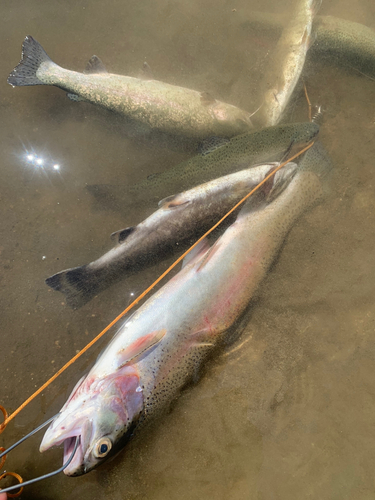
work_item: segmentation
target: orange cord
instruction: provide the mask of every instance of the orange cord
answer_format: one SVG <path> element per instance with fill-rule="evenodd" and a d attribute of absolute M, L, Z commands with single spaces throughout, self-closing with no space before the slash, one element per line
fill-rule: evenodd
<path fill-rule="evenodd" d="M 106 327 L 78 353 L 72 358 L 61 368 L 10 415 L 5 417 L 4 421 L 0 426 L 0 434 L 9 422 L 25 407 L 48 386 L 62 373 L 81 356 L 93 345 L 114 325 L 141 300 L 180 262 L 184 259 L 184 257 L 215 229 L 234 211 L 275 174 L 279 170 L 289 162 L 297 158 L 311 147 L 315 142 L 311 142 L 310 144 L 287 160 L 281 164 L 268 175 L 250 192 L 245 196 L 211 228 L 202 236 L 186 251 L 142 293 L 127 307 Z"/>
<path fill-rule="evenodd" d="M 22 477 L 18 474 L 13 472 L 4 472 L 0 477 L 0 481 L 7 476 L 11 476 L 16 478 L 19 481 L 20 485 L 23 481 Z M 22 492 L 24 488 L 20 486 L 20 490 L 15 493 L 6 493 L 9 498 L 15 498 L 21 495 Z M 0 492 L 1 494 L 1 490 L 0 488 Z"/>
<path fill-rule="evenodd" d="M 4 423 L 7 418 L 8 418 L 8 414 L 4 407 L 0 405 L 0 410 L 3 414 L 4 418 Z M 7 455 L 4 455 L 1 459 L 0 465 L 0 469 L 2 469 L 5 463 Z M 0 448 L 0 453 L 3 453 L 5 450 L 5 448 L 1 447 Z M 4 430 L 5 426 L 0 428 L 0 433 Z"/>

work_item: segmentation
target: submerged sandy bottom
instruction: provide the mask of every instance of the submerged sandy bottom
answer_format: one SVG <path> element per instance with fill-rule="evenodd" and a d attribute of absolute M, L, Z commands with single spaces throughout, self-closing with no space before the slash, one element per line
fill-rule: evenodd
<path fill-rule="evenodd" d="M 292 230 L 279 257 L 251 305 L 239 341 L 208 366 L 198 385 L 183 394 L 170 414 L 129 445 L 126 451 L 98 470 L 78 479 L 61 475 L 27 489 L 22 498 L 54 499 L 93 498 L 124 499 L 308 499 L 370 499 L 375 495 L 373 472 L 375 466 L 374 303 L 375 273 L 375 176 L 373 168 L 375 148 L 375 82 L 328 66 L 314 66 L 305 75 L 311 100 L 325 109 L 321 138 L 336 165 L 329 199 L 304 217 Z M 157 137 L 142 137 L 116 117 L 83 103 L 71 103 L 62 91 L 48 87 L 12 88 L 5 83 L 8 74 L 19 59 L 21 43 L 26 33 L 34 36 L 58 64 L 79 71 L 92 54 L 100 55 L 110 71 L 137 76 L 145 59 L 158 79 L 209 92 L 218 98 L 252 111 L 259 105 L 258 83 L 273 41 L 246 32 L 241 25 L 257 2 L 233 1 L 143 2 L 39 2 L 33 0 L 1 4 L 3 54 L 0 78 L 1 91 L 0 248 L 0 292 L 2 353 L 0 402 L 11 412 L 129 303 L 131 293 L 139 293 L 166 267 L 165 263 L 113 287 L 76 312 L 63 306 L 63 296 L 48 290 L 43 279 L 62 269 L 89 262 L 111 247 L 109 233 L 138 222 L 155 208 L 151 204 L 129 211 L 93 204 L 85 183 L 127 184 L 162 170 L 189 156 L 189 152 Z M 2 435 L 2 443 L 10 443 L 59 410 L 73 386 L 101 349 L 99 345 L 91 355 L 82 359 L 15 420 Z M 5 467 L 29 478 L 60 466 L 62 450 L 38 454 L 41 434 L 10 455 Z M 375 28 L 375 7 L 367 1 L 324 1 L 320 13 L 341 16 Z M 33 149 L 61 166 L 60 171 L 31 169 L 24 161 L 25 152 Z M 294 101 L 290 120 L 298 121 L 308 118 L 302 93 Z M 283 12 L 291 8 L 289 2 L 262 2 L 264 11 Z"/>

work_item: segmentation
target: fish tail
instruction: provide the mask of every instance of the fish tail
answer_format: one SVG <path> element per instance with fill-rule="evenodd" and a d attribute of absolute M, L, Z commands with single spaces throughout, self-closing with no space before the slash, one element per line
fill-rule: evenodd
<path fill-rule="evenodd" d="M 43 62 L 49 62 L 53 63 L 42 47 L 34 38 L 29 35 L 25 39 L 22 46 L 22 55 L 21 60 L 8 77 L 7 82 L 14 87 L 15 86 L 43 85 L 46 84 L 37 77 L 37 72 Z"/>
<path fill-rule="evenodd" d="M 323 145 L 320 141 L 316 141 L 312 147 L 305 153 L 299 165 L 299 171 L 310 171 L 315 173 L 322 181 L 329 176 L 333 169 L 333 164 L 326 150 Z"/>
<path fill-rule="evenodd" d="M 64 294 L 67 305 L 77 310 L 91 300 L 100 290 L 99 282 L 98 278 L 93 271 L 89 270 L 87 265 L 69 269 L 58 273 L 46 279 L 45 282 L 49 287 Z"/>

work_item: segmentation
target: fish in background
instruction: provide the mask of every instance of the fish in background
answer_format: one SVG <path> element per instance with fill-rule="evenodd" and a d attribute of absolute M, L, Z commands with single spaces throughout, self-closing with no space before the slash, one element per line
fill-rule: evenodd
<path fill-rule="evenodd" d="M 178 251 L 184 251 L 219 220 L 247 194 L 261 182 L 279 163 L 256 166 L 219 178 L 177 195 L 171 196 L 159 202 L 159 209 L 138 225 L 117 232 L 112 235 L 117 241 L 117 245 L 98 259 L 86 265 L 62 271 L 46 279 L 46 284 L 56 290 L 64 293 L 67 305 L 77 308 L 83 305 L 96 295 L 113 284 L 169 257 Z M 278 177 L 285 177 L 284 168 L 292 175 L 292 169 L 298 166 L 294 163 L 289 163 L 275 174 L 275 180 L 267 181 L 260 189 L 265 195 L 274 182 L 278 185 L 282 183 Z"/>
<path fill-rule="evenodd" d="M 312 35 L 314 41 L 307 54 L 307 60 L 313 62 L 318 61 L 336 65 L 375 79 L 375 31 L 365 25 L 331 16 L 323 16 L 317 15 L 313 21 Z M 243 29 L 272 37 L 280 37 L 283 29 L 284 16 L 271 13 L 253 12 L 248 15 L 248 19 L 242 25 Z"/>
<path fill-rule="evenodd" d="M 78 382 L 71 395 L 44 435 L 40 448 L 41 452 L 64 442 L 64 463 L 72 450 L 77 436 L 81 436 L 74 459 L 64 471 L 66 475 L 77 476 L 88 472 L 119 451 L 137 433 L 157 416 L 162 417 L 183 388 L 194 379 L 203 363 L 228 337 L 228 331 L 245 310 L 255 290 L 267 272 L 288 233 L 298 218 L 321 198 L 325 190 L 326 178 L 332 164 L 321 146 L 316 144 L 306 154 L 301 163 L 300 169 L 282 193 L 270 203 L 256 203 L 250 199 L 240 212 L 236 220 L 209 249 L 204 242 L 187 255 L 182 270 L 142 305 L 122 326 L 87 375 Z"/>
<path fill-rule="evenodd" d="M 315 123 L 306 122 L 302 123 L 286 124 L 248 132 L 212 147 L 206 152 L 197 155 L 163 172 L 151 175 L 145 180 L 133 185 L 88 185 L 87 188 L 97 201 L 97 206 L 114 208 L 126 211 L 130 205 L 148 202 L 156 202 L 172 194 L 181 192 L 219 177 L 247 168 L 251 165 L 282 160 L 288 150 L 291 155 L 304 147 L 317 136 L 320 127 Z"/>
<path fill-rule="evenodd" d="M 313 19 L 321 3 L 321 0 L 298 0 L 295 8 L 291 14 L 288 22 L 281 35 L 276 47 L 267 64 L 267 68 L 264 76 L 262 86 L 265 92 L 263 102 L 259 110 L 254 117 L 254 122 L 260 127 L 275 125 L 279 122 L 282 115 L 288 103 L 301 74 L 305 62 L 306 54 L 311 44 L 311 36 Z"/>
<path fill-rule="evenodd" d="M 39 43 L 30 36 L 26 36 L 22 48 L 22 58 L 8 78 L 8 83 L 13 86 L 52 85 L 67 91 L 70 99 L 76 101 L 85 101 L 104 107 L 138 123 L 149 129 L 173 135 L 179 135 L 200 140 L 212 136 L 230 137 L 243 133 L 252 128 L 250 113 L 215 99 L 208 92 L 201 92 L 165 83 L 152 79 L 142 79 L 108 73 L 104 65 L 97 56 L 92 56 L 83 73 L 68 70 L 59 66 L 52 61 Z"/>

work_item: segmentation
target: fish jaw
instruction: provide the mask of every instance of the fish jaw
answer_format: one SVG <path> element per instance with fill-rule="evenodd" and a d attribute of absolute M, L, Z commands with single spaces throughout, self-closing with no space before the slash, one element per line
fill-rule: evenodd
<path fill-rule="evenodd" d="M 93 380 L 89 374 L 73 392 L 61 411 L 48 428 L 40 446 L 40 451 L 44 452 L 52 447 L 64 444 L 64 456 L 63 463 L 67 462 L 73 451 L 77 436 L 80 440 L 77 449 L 71 462 L 63 471 L 67 476 L 76 476 L 84 474 L 95 468 L 119 450 L 119 443 L 125 444 L 124 439 L 134 427 L 143 408 L 143 394 L 139 382 L 139 377 L 134 367 L 125 367 L 112 374 Z M 97 454 L 102 442 L 106 444 L 107 452 Z"/>

